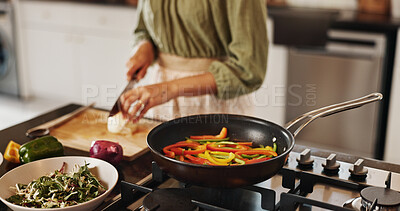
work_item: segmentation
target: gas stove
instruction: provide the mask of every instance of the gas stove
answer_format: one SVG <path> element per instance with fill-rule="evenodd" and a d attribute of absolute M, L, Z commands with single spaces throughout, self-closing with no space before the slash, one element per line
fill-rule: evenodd
<path fill-rule="evenodd" d="M 136 184 L 121 181 L 121 198 L 109 206 L 104 210 L 154 210 L 158 211 L 167 210 L 213 210 L 217 211 L 236 210 L 329 210 L 400 210 L 400 175 L 398 171 L 392 173 L 390 168 L 378 168 L 383 161 L 375 161 L 374 167 L 365 166 L 364 159 L 360 158 L 353 163 L 335 160 L 337 156 L 333 153 L 326 157 L 314 156 L 309 148 L 299 152 L 291 152 L 287 162 L 277 175 L 261 183 L 246 187 L 230 189 L 221 189 L 202 187 L 183 183 L 169 177 L 153 162 L 152 174 Z"/>

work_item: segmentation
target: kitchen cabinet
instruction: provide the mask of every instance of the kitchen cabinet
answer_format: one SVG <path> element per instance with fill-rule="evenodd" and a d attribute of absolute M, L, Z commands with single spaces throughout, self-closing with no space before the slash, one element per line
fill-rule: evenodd
<path fill-rule="evenodd" d="M 21 18 L 24 23 L 24 27 L 31 27 L 36 24 L 37 25 L 46 27 L 47 26 L 52 26 L 53 28 L 59 26 L 72 26 L 72 18 L 73 14 L 72 12 L 72 8 L 69 3 L 57 2 L 49 2 L 27 1 L 20 1 L 20 12 Z"/>
<path fill-rule="evenodd" d="M 23 50 L 25 59 L 25 65 L 30 83 L 29 88 L 31 96 L 59 99 L 81 103 L 96 102 L 98 107 L 106 107 L 114 102 L 120 87 L 125 84 L 125 64 L 129 57 L 131 46 L 132 34 L 136 21 L 136 8 L 128 7 L 97 5 L 68 2 L 36 1 L 21 1 L 22 34 L 24 42 Z"/>
<path fill-rule="evenodd" d="M 94 102 L 103 107 L 112 107 L 120 93 L 121 86 L 126 85 L 126 80 L 125 76 L 126 70 L 125 64 L 128 59 L 127 42 L 123 40 L 101 37 L 89 36 L 78 36 L 77 53 L 77 59 L 78 63 L 77 68 L 80 74 L 82 89 L 82 99 L 83 103 L 96 101 Z M 124 55 L 121 55 L 121 49 L 127 49 L 123 51 Z"/>
<path fill-rule="evenodd" d="M 26 29 L 24 33 L 29 38 L 26 44 L 25 49 L 27 65 L 30 90 L 33 95 L 43 97 L 61 96 L 72 99 L 80 94 L 80 91 L 77 85 L 79 84 L 80 80 L 76 67 L 76 63 L 73 61 L 76 54 L 72 44 L 72 38 L 68 34 L 57 32 Z"/>

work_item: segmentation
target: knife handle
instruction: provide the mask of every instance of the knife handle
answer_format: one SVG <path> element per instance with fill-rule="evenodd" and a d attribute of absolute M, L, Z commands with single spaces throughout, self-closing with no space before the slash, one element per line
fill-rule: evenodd
<path fill-rule="evenodd" d="M 132 78 L 118 97 L 115 103 L 111 109 L 108 117 L 111 117 L 115 115 L 122 110 L 121 105 L 121 100 L 120 100 L 122 95 L 127 91 L 133 88 L 135 85 L 137 81 L 137 72 L 135 72 Z"/>
<path fill-rule="evenodd" d="M 127 85 L 122 92 L 119 97 L 123 96 L 121 95 L 123 94 L 127 91 L 133 88 L 137 81 L 137 77 L 138 73 L 140 70 L 140 68 L 138 72 L 137 70 L 133 75 L 131 79 L 128 83 Z M 119 98 L 118 99 L 119 101 Z"/>

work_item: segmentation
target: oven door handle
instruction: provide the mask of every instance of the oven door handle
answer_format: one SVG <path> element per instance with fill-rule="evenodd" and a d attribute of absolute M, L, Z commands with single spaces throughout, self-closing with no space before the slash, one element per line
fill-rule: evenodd
<path fill-rule="evenodd" d="M 328 46 L 325 48 L 320 49 L 306 48 L 301 48 L 297 47 L 291 49 L 291 53 L 301 54 L 305 54 L 313 56 L 334 57 L 348 59 L 367 60 L 369 61 L 382 59 L 382 55 L 381 55 L 376 52 L 370 52 L 366 51 L 362 52 L 356 52 L 348 50 L 342 49 L 336 49 L 334 46 L 333 48 Z"/>

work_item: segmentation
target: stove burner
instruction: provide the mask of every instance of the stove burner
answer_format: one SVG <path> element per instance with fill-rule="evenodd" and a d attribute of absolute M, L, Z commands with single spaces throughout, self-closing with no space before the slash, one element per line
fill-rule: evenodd
<path fill-rule="evenodd" d="M 185 211 L 196 210 L 196 206 L 191 202 L 191 198 L 189 192 L 184 189 L 174 188 L 167 188 L 155 190 L 145 197 L 143 204 L 144 208 L 147 210 L 168 211 L 172 210 L 179 211 Z"/>
<path fill-rule="evenodd" d="M 396 191 L 392 190 L 388 188 L 378 187 L 367 187 L 367 188 L 362 189 L 360 194 L 362 199 L 362 205 L 364 208 L 368 208 L 372 205 L 375 200 L 377 200 L 377 202 L 376 206 L 378 210 L 389 208 L 394 208 L 394 210 L 398 210 L 400 206 L 400 193 Z"/>

